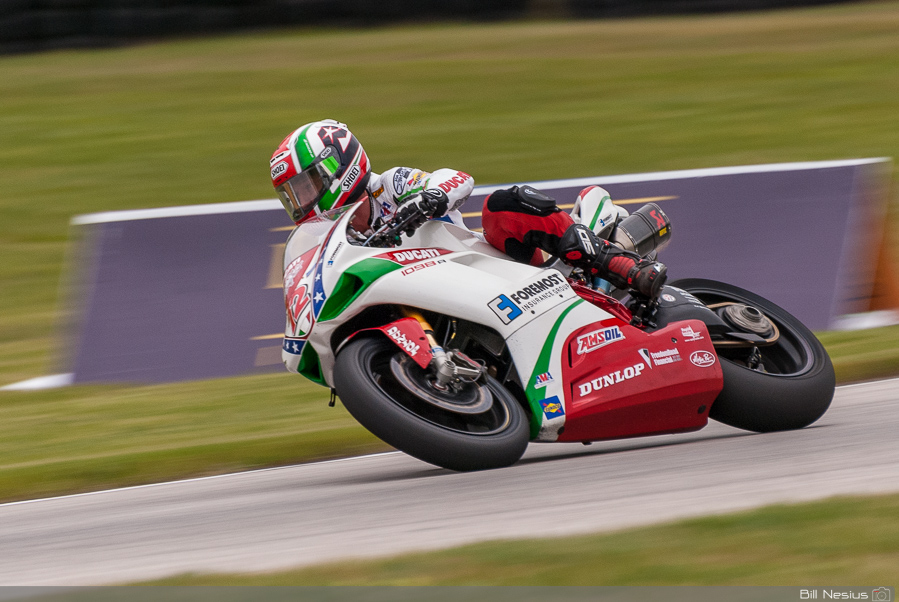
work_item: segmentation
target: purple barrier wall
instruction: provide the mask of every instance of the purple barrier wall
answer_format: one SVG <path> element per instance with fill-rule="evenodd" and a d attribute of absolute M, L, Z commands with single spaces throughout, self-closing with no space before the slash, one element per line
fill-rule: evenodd
<path fill-rule="evenodd" d="M 161 382 L 219 377 L 280 369 L 280 341 L 284 320 L 280 275 L 281 250 L 292 224 L 276 200 L 154 210 L 114 212 L 76 217 L 72 222 L 80 236 L 80 256 L 85 257 L 75 289 L 76 320 L 72 327 L 68 370 L 77 382 Z M 791 311 L 813 329 L 827 329 L 840 315 L 867 310 L 872 293 L 876 254 L 883 228 L 889 162 L 880 159 L 698 170 L 533 183 L 569 207 L 582 187 L 597 183 L 631 211 L 653 199 L 672 218 L 672 241 L 659 258 L 669 265 L 669 278 L 698 277 L 717 279 L 750 289 Z M 480 227 L 479 211 L 484 197 L 500 186 L 479 187 L 463 209 L 470 228 Z"/>

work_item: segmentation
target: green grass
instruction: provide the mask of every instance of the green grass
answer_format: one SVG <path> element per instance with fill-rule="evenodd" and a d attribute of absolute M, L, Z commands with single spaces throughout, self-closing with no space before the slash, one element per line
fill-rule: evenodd
<path fill-rule="evenodd" d="M 743 513 L 703 518 L 606 534 L 562 538 L 488 542 L 429 553 L 419 553 L 366 561 L 348 561 L 266 574 L 184 575 L 154 582 L 158 585 L 570 585 L 580 586 L 595 585 L 713 585 L 874 586 L 895 584 L 899 559 L 899 495 L 863 498 L 840 498 L 792 506 L 774 506 Z"/>
<path fill-rule="evenodd" d="M 387 446 L 359 426 L 341 405 L 329 409 L 327 390 L 284 374 L 139 387 L 76 387 L 52 391 L 3 395 L 0 399 L 0 502 L 236 471 L 387 450 Z"/>
<path fill-rule="evenodd" d="M 818 333 L 819 338 L 825 346 L 834 364 L 838 382 L 843 383 L 863 381 L 885 376 L 894 376 L 899 374 L 899 325 L 883 328 L 842 332 L 830 332 Z"/>
<path fill-rule="evenodd" d="M 95 211 L 272 198 L 267 161 L 282 137 L 302 123 L 329 116 L 346 121 L 363 142 L 377 171 L 398 164 L 466 169 L 480 184 L 741 164 L 899 155 L 899 2 L 721 16 L 599 21 L 407 26 L 392 29 L 278 31 L 112 49 L 0 57 L 0 386 L 55 371 L 68 351 L 54 336 L 54 328 L 69 317 L 58 294 L 72 216 Z M 262 466 L 382 448 L 351 422 L 343 410 L 324 407 L 324 393 L 286 374 L 150 387 L 90 387 L 31 393 L 0 393 L 0 499 L 11 499 Z M 842 381 L 899 373 L 899 327 L 870 332 L 824 334 Z"/>

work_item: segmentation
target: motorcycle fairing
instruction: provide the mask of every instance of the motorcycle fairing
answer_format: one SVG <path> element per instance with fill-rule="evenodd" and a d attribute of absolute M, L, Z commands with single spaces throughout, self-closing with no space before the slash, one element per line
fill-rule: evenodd
<path fill-rule="evenodd" d="M 610 314 L 595 306 L 577 298 L 554 308 L 515 333 L 507 339 L 507 344 L 515 363 L 516 368 L 531 410 L 531 439 L 537 441 L 555 441 L 567 420 L 567 397 L 563 380 L 562 361 L 564 345 L 570 333 L 584 325 L 612 318 Z"/>
<path fill-rule="evenodd" d="M 299 356 L 284 349 L 282 357 L 288 370 L 298 372 L 320 384 L 330 385 L 334 359 L 330 338 L 337 326 L 372 305 L 405 305 L 458 316 L 461 298 L 467 300 L 464 319 L 493 328 L 504 338 L 542 316 L 556 305 L 572 302 L 577 296 L 560 273 L 513 262 L 471 232 L 450 224 L 428 222 L 400 247 L 388 250 L 350 244 L 345 233 L 353 212 L 352 207 L 336 223 L 329 219 L 311 220 L 299 226 L 291 236 L 285 249 L 285 268 L 297 257 L 314 249 L 319 249 L 300 282 L 310 291 L 314 329 Z M 518 315 L 503 322 L 503 310 L 492 309 L 489 304 L 504 296 L 517 307 Z M 297 333 L 288 320 L 285 336 L 296 337 Z"/>
<path fill-rule="evenodd" d="M 360 333 L 376 331 L 383 333 L 386 338 L 396 344 L 398 348 L 405 353 L 423 369 L 428 367 L 433 356 L 427 337 L 419 321 L 411 317 L 400 319 L 382 326 L 360 330 L 349 337 L 346 342 L 355 339 Z"/>
<path fill-rule="evenodd" d="M 562 372 L 565 384 L 567 424 L 558 441 L 589 441 L 698 430 L 707 424 L 709 409 L 723 386 L 722 371 L 705 325 L 699 320 L 680 321 L 650 333 L 614 320 L 584 326 L 571 333 L 566 342 Z M 593 336 L 596 331 L 610 328 L 620 331 L 620 337 Z"/>

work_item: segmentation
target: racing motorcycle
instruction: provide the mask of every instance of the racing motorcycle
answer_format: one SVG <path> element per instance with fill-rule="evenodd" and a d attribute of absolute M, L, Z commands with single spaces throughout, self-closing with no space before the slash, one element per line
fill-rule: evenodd
<path fill-rule="evenodd" d="M 802 428 L 819 419 L 830 405 L 835 385 L 833 366 L 823 346 L 801 322 L 773 303 L 739 287 L 704 279 L 679 280 L 664 287 L 656 301 L 630 295 L 551 260 L 539 268 L 513 261 L 471 231 L 445 222 L 423 219 L 411 205 L 360 244 L 349 227 L 358 204 L 306 222 L 294 230 L 286 244 L 284 282 L 287 322 L 282 354 L 287 368 L 331 389 L 358 422 L 388 444 L 426 462 L 460 472 L 510 466 L 520 459 L 529 442 L 584 442 L 694 431 L 705 427 L 709 418 L 757 433 Z M 599 235 L 648 257 L 657 252 L 670 237 L 670 222 L 659 207 L 650 204 L 631 214 L 609 203 L 595 202 L 601 194 L 578 200 L 572 215 Z"/>

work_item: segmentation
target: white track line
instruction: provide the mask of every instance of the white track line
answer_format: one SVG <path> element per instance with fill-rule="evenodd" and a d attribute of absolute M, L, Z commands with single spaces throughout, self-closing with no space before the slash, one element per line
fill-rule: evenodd
<path fill-rule="evenodd" d="M 367 459 L 382 456 L 396 455 L 403 452 L 391 451 L 350 457 L 273 467 L 206 476 L 154 483 L 72 494 L 3 503 L 0 503 L 0 508 L 11 506 L 65 499 L 83 497 L 115 492 L 135 490 L 184 483 L 198 482 L 234 476 L 267 472 L 294 468 L 302 466 L 311 466 Z"/>
<path fill-rule="evenodd" d="M 812 170 L 892 162 L 888 157 L 875 158 L 806 162 L 783 163 L 656 172 L 529 182 L 525 184 L 547 189 L 583 186 L 705 177 L 740 174 Z M 283 209 L 279 200 L 271 199 L 249 201 L 131 210 L 113 211 L 73 216 L 71 225 L 81 225 L 172 217 L 272 210 Z M 510 183 L 474 187 L 473 194 L 488 194 L 510 185 Z"/>

